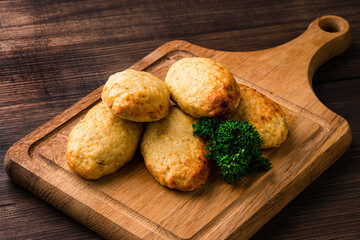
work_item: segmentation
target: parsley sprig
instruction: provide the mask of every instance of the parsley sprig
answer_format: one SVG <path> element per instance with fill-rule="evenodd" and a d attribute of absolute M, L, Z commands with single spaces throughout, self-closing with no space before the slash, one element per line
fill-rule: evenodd
<path fill-rule="evenodd" d="M 241 122 L 232 120 L 223 121 L 218 119 L 208 118 L 203 118 L 198 120 L 196 124 L 193 124 L 193 134 L 207 139 L 206 149 L 209 153 L 206 154 L 206 158 L 214 160 L 221 169 L 222 178 L 229 183 L 236 183 L 245 177 L 254 173 L 261 169 L 268 170 L 272 168 L 269 159 L 262 157 L 262 153 L 260 149 L 262 142 L 262 137 L 248 121 Z"/>

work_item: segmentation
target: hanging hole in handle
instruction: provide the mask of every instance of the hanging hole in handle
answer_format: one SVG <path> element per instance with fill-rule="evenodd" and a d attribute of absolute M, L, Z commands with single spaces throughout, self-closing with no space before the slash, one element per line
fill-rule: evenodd
<path fill-rule="evenodd" d="M 318 24 L 319 24 L 319 26 L 322 30 L 327 32 L 334 33 L 342 31 L 344 29 L 344 25 L 342 21 L 336 18 L 324 18 L 320 20 Z"/>

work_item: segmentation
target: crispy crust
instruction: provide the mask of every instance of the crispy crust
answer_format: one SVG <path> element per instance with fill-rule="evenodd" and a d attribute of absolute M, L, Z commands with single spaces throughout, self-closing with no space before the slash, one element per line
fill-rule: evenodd
<path fill-rule="evenodd" d="M 165 81 L 166 85 L 170 88 L 171 97 L 183 111 L 196 118 L 205 117 L 217 117 L 233 110 L 237 107 L 240 99 L 240 92 L 237 84 L 230 71 L 224 66 L 214 60 L 207 58 L 183 58 L 171 66 L 167 74 Z"/>
<path fill-rule="evenodd" d="M 103 89 L 102 94 L 102 99 L 113 112 L 121 118 L 137 122 L 148 122 L 160 120 L 166 116 L 170 107 L 170 94 L 169 90 L 163 81 L 151 74 L 146 72 L 128 69 L 110 76 Z"/>
<path fill-rule="evenodd" d="M 142 129 L 142 124 L 128 121 L 120 118 L 115 115 L 101 102 L 90 109 L 86 115 L 72 130 L 69 136 L 68 141 L 66 156 L 69 167 L 83 177 L 89 179 L 97 179 L 105 175 L 112 173 L 131 160 L 135 153 L 141 137 Z"/>
<path fill-rule="evenodd" d="M 288 130 L 286 122 L 285 115 L 281 108 L 274 102 L 262 94 L 253 89 L 243 85 L 239 85 L 242 98 L 241 99 L 239 105 L 236 109 L 226 116 L 226 118 L 233 118 L 234 120 L 243 121 L 247 120 L 253 124 L 263 139 L 263 143 L 261 148 L 267 148 L 278 147 L 287 139 Z"/>
<path fill-rule="evenodd" d="M 160 184 L 183 191 L 190 191 L 198 188 L 205 184 L 210 172 L 210 165 L 205 156 L 205 145 L 204 140 L 199 137 L 193 135 L 193 131 L 192 124 L 195 123 L 195 119 L 189 116 L 176 107 L 172 107 L 167 117 L 157 122 L 148 123 L 140 145 L 141 152 L 144 158 L 145 164 L 151 174 Z"/>

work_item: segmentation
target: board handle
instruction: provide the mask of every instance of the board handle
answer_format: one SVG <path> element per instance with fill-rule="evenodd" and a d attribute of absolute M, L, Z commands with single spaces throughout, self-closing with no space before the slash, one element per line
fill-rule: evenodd
<path fill-rule="evenodd" d="M 344 52 L 350 45 L 352 38 L 349 23 L 344 19 L 338 16 L 331 15 L 327 15 L 315 19 L 301 35 L 289 42 L 273 48 L 258 52 L 252 56 L 254 65 L 259 64 L 259 69 L 267 69 L 261 72 L 262 76 L 257 76 L 252 79 L 258 79 L 261 86 L 271 92 L 278 93 L 280 97 L 302 108 L 325 117 L 329 117 L 334 114 L 320 102 L 313 90 L 312 81 L 315 71 L 326 61 Z M 256 69 L 250 69 L 255 72 Z"/>
<path fill-rule="evenodd" d="M 240 78 L 245 79 L 268 91 L 301 107 L 307 109 L 315 109 L 319 102 L 312 88 L 312 79 L 314 74 L 318 67 L 328 60 L 344 52 L 349 46 L 351 42 L 351 33 L 349 23 L 344 19 L 340 17 L 331 15 L 327 15 L 315 19 L 301 35 L 294 39 L 284 44 L 268 49 L 251 52 L 242 52 L 234 53 L 232 58 L 225 56 L 218 61 L 230 66 L 235 64 L 239 67 L 234 71 Z"/>
<path fill-rule="evenodd" d="M 352 39 L 349 23 L 344 19 L 338 16 L 331 15 L 327 15 L 315 19 L 301 35 L 289 42 L 269 50 L 271 55 L 276 56 L 280 55 L 296 56 L 296 58 L 292 61 L 285 64 L 281 63 L 286 59 L 278 57 L 279 62 L 273 61 L 272 63 L 279 66 L 283 64 L 283 70 L 296 69 L 298 73 L 302 73 L 307 75 L 307 81 L 311 81 L 314 74 L 318 67 L 328 60 L 344 52 L 349 46 Z"/>
<path fill-rule="evenodd" d="M 306 41 L 306 44 L 310 43 L 314 46 L 310 47 L 316 51 L 310 61 L 308 72 L 308 76 L 310 81 L 318 67 L 328 60 L 342 53 L 349 47 L 352 40 L 350 27 L 348 22 L 344 19 L 338 16 L 331 15 L 327 15 L 316 19 L 310 24 L 308 28 L 298 39 L 301 41 Z M 305 49 L 309 49 L 308 47 Z"/>

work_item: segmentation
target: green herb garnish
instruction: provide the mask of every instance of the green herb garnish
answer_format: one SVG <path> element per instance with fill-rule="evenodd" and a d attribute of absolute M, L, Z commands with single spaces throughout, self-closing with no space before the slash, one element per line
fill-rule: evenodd
<path fill-rule="evenodd" d="M 214 160 L 221 169 L 221 174 L 224 180 L 229 183 L 236 183 L 245 177 L 254 173 L 261 169 L 268 170 L 272 168 L 269 159 L 262 157 L 262 152 L 259 150 L 262 143 L 262 137 L 248 121 L 241 122 L 232 120 L 223 121 L 218 119 L 204 118 L 198 120 L 196 124 L 193 124 L 193 134 L 208 139 L 206 146 L 206 150 L 210 152 L 205 156 L 209 159 Z"/>

